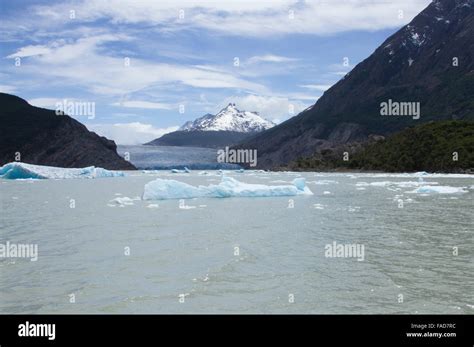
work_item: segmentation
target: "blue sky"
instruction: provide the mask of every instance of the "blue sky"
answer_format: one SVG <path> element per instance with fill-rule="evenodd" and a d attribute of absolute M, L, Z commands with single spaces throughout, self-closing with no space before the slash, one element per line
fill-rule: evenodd
<path fill-rule="evenodd" d="M 300 1 L 286 0 L 194 1 L 160 1 L 144 0 L 132 1 L 102 0 L 58 1 L 2 0 L 0 10 L 0 39 L 1 45 L 0 90 L 20 96 L 34 105 L 54 109 L 57 103 L 64 100 L 95 103 L 95 118 L 72 115 L 89 128 L 122 144 L 143 143 L 175 129 L 186 121 L 208 113 L 216 113 L 229 102 L 234 102 L 240 109 L 258 112 L 267 119 L 280 122 L 296 114 L 314 103 L 323 92 L 368 55 L 390 35 L 408 22 L 428 4 L 428 0 L 375 1 L 371 0 Z"/>

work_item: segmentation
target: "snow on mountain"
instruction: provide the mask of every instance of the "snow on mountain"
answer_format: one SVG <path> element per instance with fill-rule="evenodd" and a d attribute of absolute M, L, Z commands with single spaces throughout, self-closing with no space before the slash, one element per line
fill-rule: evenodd
<path fill-rule="evenodd" d="M 183 131 L 232 131 L 245 133 L 258 132 L 268 129 L 274 126 L 274 123 L 263 118 L 256 112 L 242 111 L 236 108 L 235 104 L 231 103 L 215 115 L 207 114 L 193 121 L 188 121 L 178 130 Z"/>

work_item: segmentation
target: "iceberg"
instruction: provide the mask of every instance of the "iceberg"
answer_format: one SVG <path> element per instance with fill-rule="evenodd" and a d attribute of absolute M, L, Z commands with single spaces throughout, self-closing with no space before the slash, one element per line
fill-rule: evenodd
<path fill-rule="evenodd" d="M 0 178 L 9 179 L 57 179 L 80 178 L 90 178 L 113 177 L 122 177 L 126 175 L 123 172 L 119 171 L 113 171 L 93 166 L 82 168 L 65 168 L 37 165 L 30 164 L 19 162 L 11 162 L 0 167 Z"/>
<path fill-rule="evenodd" d="M 284 185 L 272 186 L 260 184 L 250 184 L 241 182 L 231 177 L 223 176 L 220 184 L 212 184 L 208 186 L 194 186 L 180 181 L 164 179 L 157 179 L 146 184 L 144 188 L 143 200 L 186 199 L 204 197 L 222 198 L 231 197 L 262 197 L 285 196 L 308 195 L 313 195 L 310 189 L 306 186 L 304 178 L 297 178 L 292 181 L 292 185 Z"/>
<path fill-rule="evenodd" d="M 406 192 L 409 193 L 428 194 L 433 193 L 446 194 L 467 193 L 467 191 L 463 187 L 441 186 L 420 186 L 420 187 L 412 191 Z"/>

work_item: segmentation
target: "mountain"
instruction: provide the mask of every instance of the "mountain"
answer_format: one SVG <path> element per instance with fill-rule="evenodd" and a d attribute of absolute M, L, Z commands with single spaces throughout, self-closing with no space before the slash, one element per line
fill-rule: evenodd
<path fill-rule="evenodd" d="M 133 165 L 118 155 L 116 151 L 116 143 L 87 130 L 85 126 L 67 115 L 56 115 L 55 111 L 32 106 L 22 99 L 16 96 L 3 93 L 0 93 L 0 165 L 20 159 L 19 161 L 32 164 L 73 168 L 95 166 L 113 170 L 131 170 L 136 169 Z M 16 158 L 16 153 L 20 154 L 21 158 Z"/>
<path fill-rule="evenodd" d="M 147 145 L 176 146 L 209 147 L 222 147 L 236 144 L 258 133 L 274 126 L 275 124 L 263 118 L 256 112 L 242 111 L 236 108 L 235 104 L 231 103 L 215 115 L 207 114 L 193 121 L 188 121 L 177 131 L 166 134 L 161 137 L 146 144 Z"/>
<path fill-rule="evenodd" d="M 315 153 L 342 144 L 367 141 L 370 135 L 387 135 L 424 122 L 442 120 L 474 120 L 474 0 L 435 0 L 408 24 L 391 36 L 366 59 L 360 63 L 341 80 L 324 93 L 315 105 L 283 123 L 245 141 L 238 147 L 257 149 L 259 167 L 268 168 L 281 166 L 302 157 L 309 157 Z M 381 104 L 393 102 L 409 102 L 419 106 L 420 117 L 404 116 L 382 115 Z"/>
<path fill-rule="evenodd" d="M 275 124 L 259 116 L 257 112 L 242 111 L 237 109 L 234 103 L 229 103 L 227 107 L 224 108 L 215 115 L 207 114 L 193 121 L 186 122 L 179 130 L 184 131 L 229 131 L 247 133 L 259 132 L 273 127 Z"/>

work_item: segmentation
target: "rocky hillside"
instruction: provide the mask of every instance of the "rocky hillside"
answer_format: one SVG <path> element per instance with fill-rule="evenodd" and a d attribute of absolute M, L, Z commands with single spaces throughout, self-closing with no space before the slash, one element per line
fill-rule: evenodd
<path fill-rule="evenodd" d="M 131 170 L 136 169 L 133 165 L 118 155 L 116 151 L 116 143 L 87 130 L 85 126 L 67 115 L 56 115 L 55 111 L 40 108 L 29 105 L 26 101 L 16 96 L 0 93 L 0 165 L 17 160 L 16 153 L 20 153 L 19 161 L 32 164 L 72 168 L 95 166 L 113 170 Z"/>

